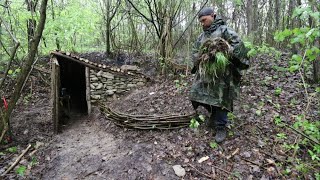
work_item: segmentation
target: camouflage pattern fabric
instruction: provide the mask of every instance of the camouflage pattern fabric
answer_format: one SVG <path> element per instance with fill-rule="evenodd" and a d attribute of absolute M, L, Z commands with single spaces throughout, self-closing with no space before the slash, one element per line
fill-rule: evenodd
<path fill-rule="evenodd" d="M 227 27 L 225 23 L 221 18 L 217 17 L 209 28 L 205 30 L 198 38 L 195 44 L 193 49 L 192 58 L 194 62 L 194 67 L 193 71 L 197 74 L 191 88 L 189 98 L 193 101 L 214 106 L 221 107 L 229 111 L 233 111 L 233 100 L 239 96 L 240 88 L 240 83 L 241 75 L 240 71 L 248 68 L 249 67 L 247 55 L 247 50 L 244 45 L 237 33 L 233 30 L 231 28 Z M 228 66 L 224 74 L 219 76 L 215 79 L 213 83 L 213 77 L 200 77 L 198 69 L 199 64 L 200 48 L 204 42 L 205 42 L 209 39 L 219 38 L 218 37 L 225 39 L 229 43 L 231 47 L 231 54 L 229 54 L 229 61 L 231 62 Z"/>

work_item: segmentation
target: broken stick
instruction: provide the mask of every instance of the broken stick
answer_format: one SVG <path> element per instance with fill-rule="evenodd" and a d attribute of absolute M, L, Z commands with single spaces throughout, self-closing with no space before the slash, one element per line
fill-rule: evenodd
<path fill-rule="evenodd" d="M 9 172 L 19 163 L 21 159 L 28 151 L 31 147 L 31 144 L 28 145 L 28 146 L 22 153 L 15 161 L 1 176 L 4 176 Z"/>

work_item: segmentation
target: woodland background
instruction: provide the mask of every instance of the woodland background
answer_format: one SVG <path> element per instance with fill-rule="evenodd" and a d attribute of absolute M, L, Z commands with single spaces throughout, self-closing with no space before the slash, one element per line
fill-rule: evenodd
<path fill-rule="evenodd" d="M 131 56 L 143 55 L 154 58 L 162 74 L 167 74 L 183 65 L 191 66 L 192 62 L 190 56 L 193 43 L 202 30 L 197 20 L 197 14 L 203 6 L 212 6 L 217 14 L 225 19 L 228 25 L 238 32 L 250 50 L 248 54 L 251 61 L 254 65 L 254 58 L 264 53 L 279 59 L 282 54 L 289 55 L 288 68 L 273 67 L 278 70 L 298 74 L 302 81 L 302 85 L 305 90 L 305 97 L 310 104 L 317 96 L 313 93 L 319 93 L 320 69 L 319 47 L 320 37 L 320 24 L 319 1 L 315 0 L 218 0 L 211 1 L 169 0 L 83 0 L 79 1 L 75 0 L 0 0 L 0 97 L 9 97 L 7 109 L 1 108 L 1 119 L 0 127 L 1 135 L 1 141 L 10 128 L 10 116 L 18 101 L 25 83 L 34 67 L 41 57 L 49 55 L 52 50 L 59 50 L 80 53 L 99 51 L 104 53 L 111 59 L 116 57 L 120 54 L 127 54 Z M 319 140 L 319 120 L 315 119 L 299 126 L 303 134 L 312 139 L 309 153 L 318 168 L 320 151 Z M 315 92 L 309 92 L 308 87 L 316 85 Z M 298 117 L 305 117 L 303 113 Z M 7 88 L 13 90 L 8 92 Z"/>

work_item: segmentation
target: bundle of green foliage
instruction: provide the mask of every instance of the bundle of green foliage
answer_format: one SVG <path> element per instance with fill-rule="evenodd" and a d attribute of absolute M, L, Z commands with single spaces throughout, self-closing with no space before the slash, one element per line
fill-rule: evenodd
<path fill-rule="evenodd" d="M 215 82 L 215 78 L 217 78 L 224 74 L 229 63 L 230 63 L 228 59 L 228 55 L 231 47 L 227 41 L 219 37 L 217 38 L 209 39 L 204 42 L 200 49 L 199 64 L 199 73 L 201 77 L 208 77 L 212 78 L 213 82 Z"/>

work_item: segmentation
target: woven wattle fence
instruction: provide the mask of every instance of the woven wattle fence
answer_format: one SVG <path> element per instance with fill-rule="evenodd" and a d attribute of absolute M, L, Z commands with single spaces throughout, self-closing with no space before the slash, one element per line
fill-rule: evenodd
<path fill-rule="evenodd" d="M 119 112 L 117 112 L 106 106 L 107 105 L 100 104 L 100 108 L 102 113 L 106 116 L 107 119 L 112 121 L 117 125 L 123 127 L 137 129 L 175 129 L 186 127 L 188 127 L 190 123 L 190 121 L 195 114 L 194 113 L 189 115 L 166 115 L 162 116 L 148 115 L 134 115 L 126 114 Z"/>

